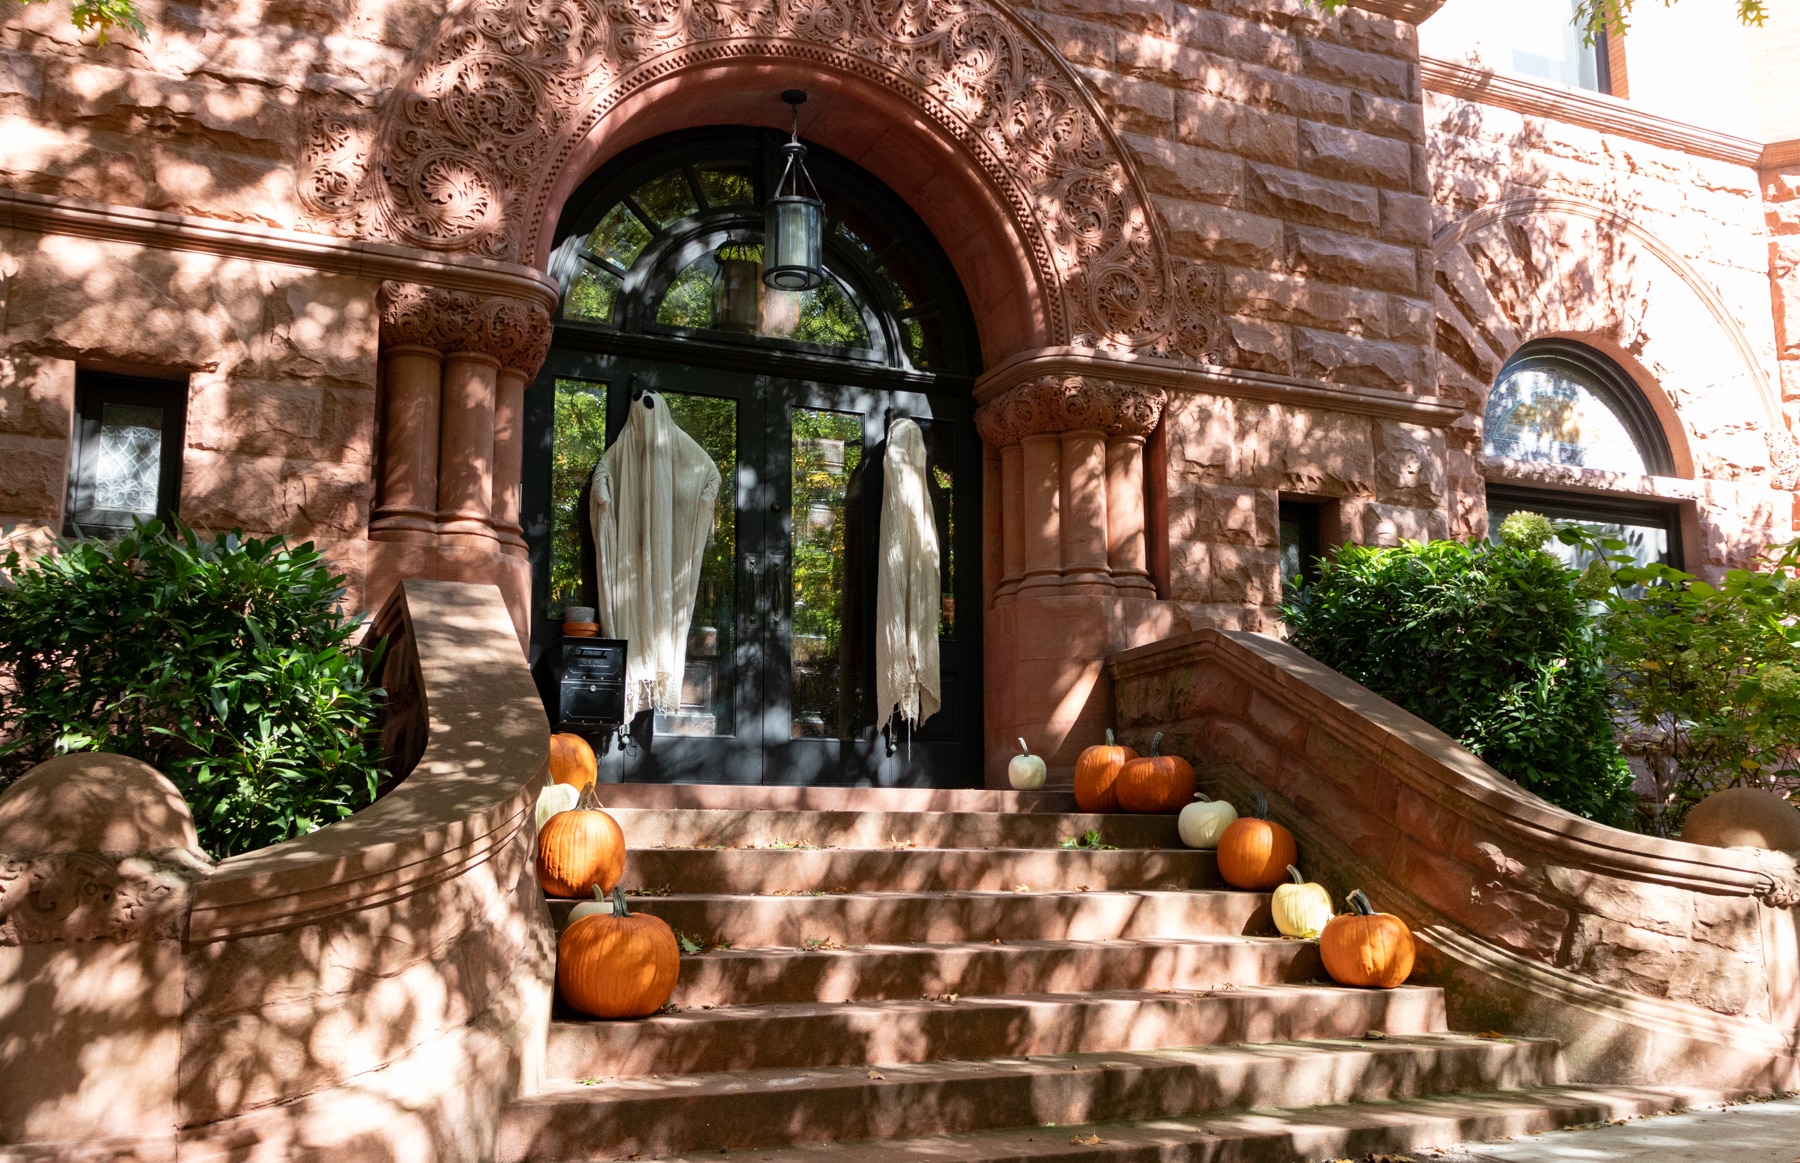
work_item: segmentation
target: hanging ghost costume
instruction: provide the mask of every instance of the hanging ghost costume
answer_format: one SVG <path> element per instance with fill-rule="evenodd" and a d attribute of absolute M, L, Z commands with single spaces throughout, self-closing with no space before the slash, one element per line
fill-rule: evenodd
<path fill-rule="evenodd" d="M 597 615 L 604 636 L 627 640 L 625 715 L 627 722 L 645 708 L 673 716 L 679 709 L 689 630 L 699 583 L 703 555 L 713 533 L 721 473 L 702 447 L 676 424 L 664 399 L 652 391 L 632 401 L 624 427 L 595 469 L 590 496 L 590 515 L 596 548 L 599 599 Z"/>
<path fill-rule="evenodd" d="M 881 723 L 886 724 L 896 712 L 912 728 L 927 721 L 941 706 L 938 627 L 941 607 L 940 554 L 934 513 L 928 489 L 926 455 L 922 432 L 914 420 L 898 419 L 890 426 L 883 466 L 884 495 L 880 516 L 880 556 L 877 574 L 876 623 L 876 707 Z"/>

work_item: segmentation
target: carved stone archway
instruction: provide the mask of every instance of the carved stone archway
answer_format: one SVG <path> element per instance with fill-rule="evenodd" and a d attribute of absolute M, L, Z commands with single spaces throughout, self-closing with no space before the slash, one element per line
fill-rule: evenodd
<path fill-rule="evenodd" d="M 314 229 L 498 259 L 524 260 L 553 206 L 553 188 L 576 148 L 609 111 L 673 73 L 721 61 L 787 61 L 858 77 L 899 94 L 931 131 L 954 143 L 998 195 L 1049 299 L 1043 306 L 1050 343 L 1216 360 L 1223 341 L 1216 270 L 1172 258 L 1134 167 L 1086 87 L 1037 33 L 996 0 L 473 0 L 449 15 L 399 84 L 372 115 L 322 114 L 311 127 L 301 167 L 300 194 Z"/>
<path fill-rule="evenodd" d="M 1732 479 L 1761 474 L 1769 464 L 1766 435 L 1787 433 L 1769 375 L 1751 342 L 1714 287 L 1674 250 L 1640 225 L 1604 206 L 1569 197 L 1536 195 L 1508 200 L 1476 212 L 1440 232 L 1434 244 L 1440 386 L 1460 395 L 1476 420 L 1504 360 L 1527 341 L 1556 335 L 1585 339 L 1634 365 L 1645 393 L 1663 421 L 1683 474 Z"/>

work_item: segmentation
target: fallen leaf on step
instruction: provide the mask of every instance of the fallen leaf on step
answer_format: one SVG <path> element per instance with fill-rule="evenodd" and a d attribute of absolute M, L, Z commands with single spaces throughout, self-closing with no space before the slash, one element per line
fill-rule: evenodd
<path fill-rule="evenodd" d="M 1070 1139 L 1071 1144 L 1092 1146 L 1106 1142 L 1096 1133 L 1084 1138 L 1077 1136 Z"/>
<path fill-rule="evenodd" d="M 884 1076 L 872 1067 L 867 1070 L 867 1078 L 875 1080 L 884 1080 Z"/>
<path fill-rule="evenodd" d="M 1368 1030 L 1363 1036 L 1363 1040 L 1385 1040 L 1387 1036 L 1384 1032 L 1377 1030 Z"/>
<path fill-rule="evenodd" d="M 1026 885 L 1020 884 L 1014 886 L 1011 891 L 1015 893 L 1026 893 L 1032 891 L 1030 887 Z"/>
<path fill-rule="evenodd" d="M 1083 884 L 1083 885 L 1078 886 L 1078 890 L 1082 892 L 1087 892 L 1091 890 L 1088 885 Z"/>

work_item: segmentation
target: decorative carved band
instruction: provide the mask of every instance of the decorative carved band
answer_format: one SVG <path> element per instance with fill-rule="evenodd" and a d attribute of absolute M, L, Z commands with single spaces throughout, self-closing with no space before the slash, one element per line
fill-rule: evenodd
<path fill-rule="evenodd" d="M 985 444 L 1002 448 L 1036 434 L 1093 429 L 1111 438 L 1147 436 L 1158 424 L 1168 396 L 1163 389 L 1079 375 L 1044 376 L 1020 384 L 978 408 L 974 421 Z"/>
<path fill-rule="evenodd" d="M 162 852 L 126 855 L 90 852 L 0 855 L 0 947 L 88 940 L 179 940 L 182 936 L 197 881 L 207 874 L 199 857 L 179 849 Z"/>
<path fill-rule="evenodd" d="M 573 0 L 549 5 L 513 0 L 470 0 L 418 54 L 377 115 L 346 108 L 315 114 L 300 166 L 300 197 L 317 230 L 512 261 L 527 256 L 571 154 L 610 110 L 675 73 L 700 65 L 781 58 L 892 89 L 969 158 L 1001 197 L 1047 293 L 1044 304 L 1053 341 L 1218 361 L 1230 343 L 1220 318 L 1218 270 L 1168 256 L 1156 214 L 1131 162 L 1085 85 L 1042 37 L 1000 0 Z"/>
<path fill-rule="evenodd" d="M 533 377 L 546 355 L 553 335 L 549 313 L 536 304 L 505 296 L 485 296 L 388 280 L 380 286 L 380 337 L 383 346 L 408 344 L 429 347 L 443 353 L 474 352 L 491 356 L 503 366 Z"/>

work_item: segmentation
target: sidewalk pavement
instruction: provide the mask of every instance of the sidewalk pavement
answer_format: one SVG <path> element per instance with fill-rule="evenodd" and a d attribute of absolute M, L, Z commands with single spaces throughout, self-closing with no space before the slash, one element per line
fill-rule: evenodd
<path fill-rule="evenodd" d="M 1621 1124 L 1540 1134 L 1507 1141 L 1465 1145 L 1453 1150 L 1411 1152 L 1417 1163 L 1703 1163 L 1800 1163 L 1800 1096 L 1632 1120 Z"/>

